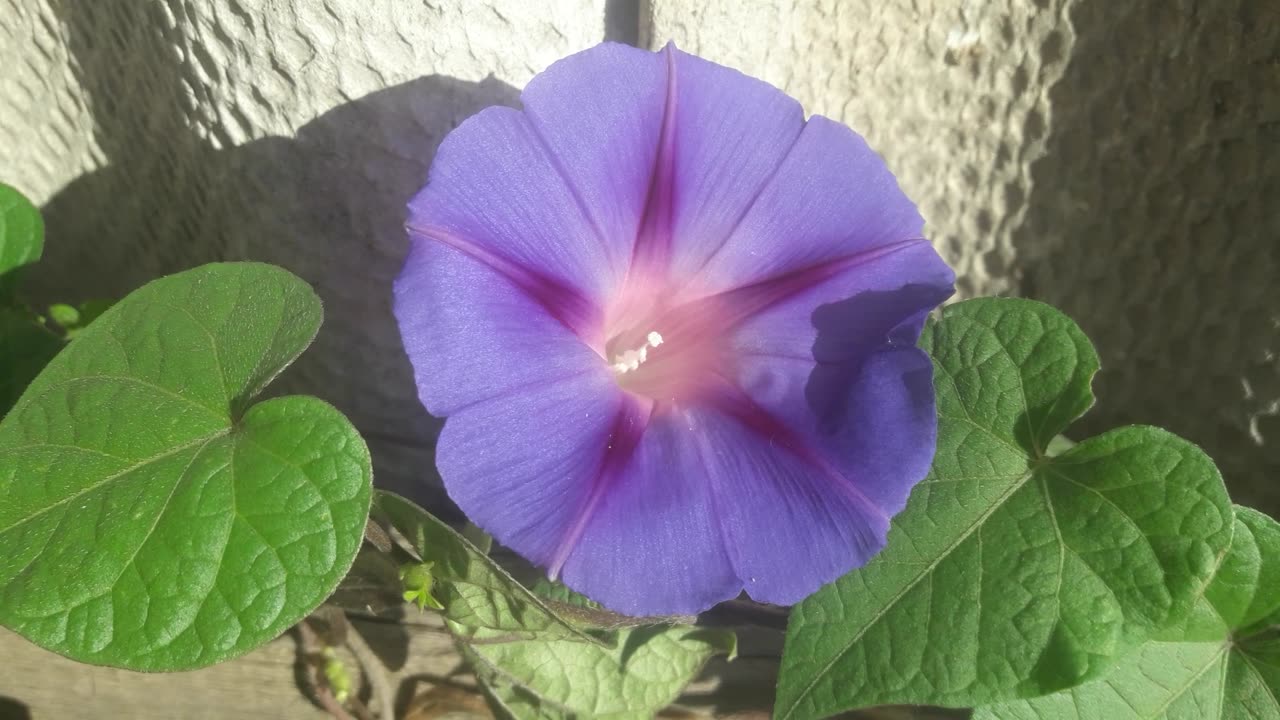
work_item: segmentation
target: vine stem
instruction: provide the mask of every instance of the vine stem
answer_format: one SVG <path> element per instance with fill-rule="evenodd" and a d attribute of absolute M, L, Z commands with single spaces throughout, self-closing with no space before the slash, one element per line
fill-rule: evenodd
<path fill-rule="evenodd" d="M 336 720 L 355 720 L 343 707 L 337 700 L 329 689 L 325 687 L 318 686 L 314 688 L 314 693 L 317 700 L 327 712 L 331 714 Z"/>
<path fill-rule="evenodd" d="M 370 684 L 374 703 L 382 720 L 395 720 L 394 704 L 395 696 L 384 666 L 380 659 L 373 651 L 354 625 L 349 625 L 345 643 L 361 665 Z"/>
<path fill-rule="evenodd" d="M 323 643 L 316 631 L 305 620 L 295 626 L 300 636 L 300 651 L 305 668 L 302 675 L 314 699 L 320 704 L 322 708 L 337 720 L 355 720 L 337 699 L 329 688 L 320 678 L 320 670 L 317 661 Z"/>

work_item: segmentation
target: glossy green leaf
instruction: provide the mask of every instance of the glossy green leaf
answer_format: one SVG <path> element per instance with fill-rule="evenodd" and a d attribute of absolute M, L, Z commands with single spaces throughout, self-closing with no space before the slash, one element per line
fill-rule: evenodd
<path fill-rule="evenodd" d="M 322 321 L 319 301 L 306 283 L 280 269 L 258 263 L 207 266 L 151 282 L 102 315 L 47 366 L 0 425 L 0 543 L 0 622 L 42 646 L 81 661 L 149 670 L 192 668 L 236 656 L 270 640 L 320 604 L 348 569 L 361 542 L 370 500 L 370 459 L 363 441 L 341 413 L 313 397 L 282 397 L 251 404 L 251 399 L 310 343 Z"/>
<path fill-rule="evenodd" d="M 410 501 L 391 493 L 379 491 L 375 493 L 374 517 L 385 520 L 408 541 L 423 562 L 431 562 L 434 579 L 433 595 L 443 605 L 442 612 L 445 618 L 466 627 L 485 629 L 529 637 L 536 636 L 599 644 L 600 638 L 587 633 L 552 610 L 548 603 L 517 582 L 482 551 L 453 529 Z"/>
<path fill-rule="evenodd" d="M 855 708 L 894 703 L 966 706 L 1053 692 L 1099 675 L 1119 656 L 1186 615 L 1207 584 L 1231 539 L 1232 513 L 1221 479 L 1212 462 L 1198 448 L 1162 430 L 1130 426 L 1048 453 L 1051 442 L 1093 403 L 1090 382 L 1099 365 L 1094 350 L 1072 321 L 1046 305 L 1025 300 L 982 299 L 952 305 L 926 331 L 921 344 L 934 358 L 939 420 L 938 450 L 930 476 L 914 490 L 906 509 L 894 519 L 886 549 L 863 568 L 822 589 L 792 610 L 775 711 L 780 718 L 818 718 Z"/>
<path fill-rule="evenodd" d="M 1182 637 L 1167 637 L 1146 643 L 1098 680 L 1048 696 L 978 708 L 974 720 L 1250 720 L 1280 720 L 1280 647 L 1274 639 L 1280 606 L 1280 523 L 1247 508 L 1237 508 L 1238 519 L 1231 549 L 1222 568 L 1197 606 L 1198 621 L 1181 631 Z M 1245 626 L 1264 620 L 1265 625 L 1251 630 Z"/>
<path fill-rule="evenodd" d="M 730 632 L 682 625 L 670 626 L 656 625 L 618 631 L 616 644 L 611 648 L 560 640 L 533 640 L 509 642 L 485 642 L 492 634 L 481 633 L 478 644 L 459 643 L 482 683 L 489 689 L 490 701 L 509 716 L 519 718 L 607 718 L 613 720 L 648 719 L 675 700 L 713 655 L 736 653 L 736 637 Z"/>
<path fill-rule="evenodd" d="M 0 295 L 7 296 L 13 293 L 19 269 L 38 260 L 42 255 L 44 230 L 42 217 L 36 207 L 14 188 L 0 183 Z"/>

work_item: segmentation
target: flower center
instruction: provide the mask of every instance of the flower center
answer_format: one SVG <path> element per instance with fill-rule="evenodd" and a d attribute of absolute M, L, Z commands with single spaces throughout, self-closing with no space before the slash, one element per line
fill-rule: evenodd
<path fill-rule="evenodd" d="M 637 348 L 628 350 L 614 356 L 611 367 L 617 375 L 621 375 L 638 370 L 648 358 L 650 348 L 655 349 L 664 343 L 662 335 L 655 331 L 649 331 L 645 337 L 645 343 Z"/>
<path fill-rule="evenodd" d="M 623 390 L 666 405 L 688 401 L 697 396 L 711 374 L 721 369 L 726 341 L 719 304 L 699 301 L 691 302 L 681 299 L 682 291 L 664 278 L 652 277 L 637 274 L 632 276 L 604 312 L 602 331 L 603 347 L 597 346 L 603 361 L 614 374 L 614 379 Z"/>
<path fill-rule="evenodd" d="M 656 312 L 646 313 L 620 332 L 612 333 L 601 354 L 619 386 L 629 392 L 663 403 L 678 403 L 695 397 L 724 360 L 722 356 L 725 340 L 722 334 L 697 313 L 687 312 L 685 308 L 662 308 Z"/>

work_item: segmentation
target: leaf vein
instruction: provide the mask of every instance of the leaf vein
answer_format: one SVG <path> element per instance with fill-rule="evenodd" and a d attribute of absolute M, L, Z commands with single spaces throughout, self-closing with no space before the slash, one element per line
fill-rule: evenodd
<path fill-rule="evenodd" d="M 207 442 L 227 434 L 227 429 L 220 429 L 216 432 L 196 439 L 139 461 L 135 464 L 106 477 L 23 518 L 0 530 L 1 535 L 34 519 L 55 508 L 71 502 L 80 497 L 158 461 L 168 458 L 196 445 Z"/>
<path fill-rule="evenodd" d="M 980 515 L 969 528 L 944 549 L 916 575 L 912 578 L 870 618 L 865 622 L 860 630 L 842 646 L 838 652 L 818 670 L 814 673 L 813 677 L 792 702 L 780 720 L 786 720 L 793 716 L 801 701 L 811 693 L 822 679 L 858 642 L 873 626 L 896 606 L 897 602 L 913 589 L 959 546 L 983 525 L 989 517 L 1002 507 L 1005 501 L 1024 486 L 1034 473 L 1029 471 L 1014 481 L 1006 491 L 992 502 L 991 506 Z"/>

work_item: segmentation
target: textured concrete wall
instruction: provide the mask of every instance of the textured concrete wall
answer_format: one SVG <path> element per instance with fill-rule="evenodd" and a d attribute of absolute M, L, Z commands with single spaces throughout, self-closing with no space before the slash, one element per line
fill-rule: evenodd
<path fill-rule="evenodd" d="M 319 393 L 350 414 L 372 442 L 381 482 L 404 488 L 431 478 L 431 422 L 417 406 L 389 310 L 388 287 L 403 254 L 402 205 L 423 180 L 435 144 L 460 120 L 487 104 L 516 102 L 517 88 L 553 59 L 613 34 L 656 47 L 673 38 L 680 46 L 764 77 L 799 97 L 809 110 L 841 119 L 869 137 L 923 208 L 932 238 L 959 270 L 964 294 L 1025 294 L 1055 303 L 1077 318 L 1100 346 L 1105 366 L 1089 430 L 1136 421 L 1166 425 L 1207 447 L 1242 497 L 1278 510 L 1280 467 L 1280 1 L 1266 0 L 754 0 L 745 3 L 680 0 L 459 0 L 427 3 L 408 0 L 0 0 L 0 173 L 45 206 L 51 245 L 35 289 L 42 298 L 119 295 L 152 277 L 214 259 L 254 258 L 282 264 L 312 281 L 326 302 L 327 322 L 317 345 L 277 389 Z"/>
<path fill-rule="evenodd" d="M 1199 443 L 1218 460 L 1237 498 L 1280 511 L 1280 2 L 1269 0 L 771 0 L 749 3 L 652 0 L 645 35 L 655 44 L 670 38 L 687 49 L 764 77 L 799 97 L 809 110 L 843 120 L 867 136 L 922 207 L 929 233 L 960 274 L 963 294 L 1019 294 L 1049 301 L 1075 317 L 1098 345 L 1105 366 L 1095 386 L 1100 399 L 1082 433 L 1138 421 L 1165 426 Z"/>

